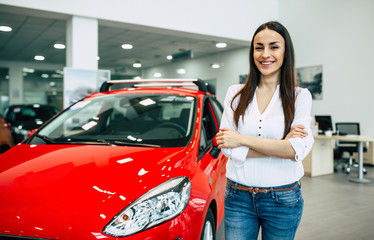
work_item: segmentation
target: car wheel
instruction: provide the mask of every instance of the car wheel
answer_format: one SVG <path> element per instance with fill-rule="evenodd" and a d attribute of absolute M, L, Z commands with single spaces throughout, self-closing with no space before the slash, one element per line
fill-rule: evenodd
<path fill-rule="evenodd" d="M 213 213 L 211 209 L 208 209 L 208 211 L 205 220 L 203 229 L 200 240 L 215 240 L 216 238 L 215 225 L 215 221 Z"/>

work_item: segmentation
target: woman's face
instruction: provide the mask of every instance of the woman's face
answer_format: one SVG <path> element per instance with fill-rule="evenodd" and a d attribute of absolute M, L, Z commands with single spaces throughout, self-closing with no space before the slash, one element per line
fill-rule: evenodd
<path fill-rule="evenodd" d="M 253 44 L 254 48 L 253 57 L 255 64 L 263 76 L 269 77 L 280 74 L 280 69 L 283 63 L 284 56 L 285 50 L 285 42 L 283 38 L 280 34 L 275 31 L 267 28 L 259 32 L 258 32 L 254 38 Z"/>

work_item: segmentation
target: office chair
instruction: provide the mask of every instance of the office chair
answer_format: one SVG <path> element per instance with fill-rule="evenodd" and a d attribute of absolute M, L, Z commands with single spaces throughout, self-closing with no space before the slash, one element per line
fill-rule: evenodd
<path fill-rule="evenodd" d="M 358 142 L 354 142 L 337 140 L 336 143 L 336 150 L 334 151 L 338 152 L 338 155 L 343 159 L 344 154 L 342 153 L 347 152 L 349 153 L 349 157 L 347 163 L 346 163 L 342 166 L 342 170 L 347 174 L 351 173 L 350 172 L 352 167 L 358 167 L 358 164 L 354 164 L 353 161 L 353 155 L 358 149 Z M 336 122 L 335 127 L 336 125 L 336 133 L 339 135 L 360 135 L 360 124 L 356 122 Z M 366 174 L 367 172 L 365 168 L 363 168 L 363 173 Z M 367 151 L 367 148 L 364 147 L 364 151 Z M 334 170 L 337 171 L 337 167 L 336 165 Z"/>

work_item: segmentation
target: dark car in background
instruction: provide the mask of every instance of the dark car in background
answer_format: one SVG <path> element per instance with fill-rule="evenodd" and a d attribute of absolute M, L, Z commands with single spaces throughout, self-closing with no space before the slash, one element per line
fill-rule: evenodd
<path fill-rule="evenodd" d="M 0 154 L 1 154 L 13 146 L 14 146 L 14 142 L 11 133 L 10 125 L 7 121 L 6 122 L 0 114 Z"/>
<path fill-rule="evenodd" d="M 17 105 L 12 105 L 5 109 L 4 114 L 4 119 L 11 124 L 11 130 L 13 138 L 15 143 L 18 143 L 22 141 L 27 138 L 30 131 L 38 128 L 60 111 L 56 107 L 48 105 L 36 104 L 19 104 Z"/>

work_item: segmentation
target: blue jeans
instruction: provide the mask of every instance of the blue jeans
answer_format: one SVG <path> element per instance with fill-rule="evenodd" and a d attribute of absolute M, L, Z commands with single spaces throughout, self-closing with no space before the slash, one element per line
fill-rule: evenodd
<path fill-rule="evenodd" d="M 247 191 L 236 189 L 227 183 L 225 195 L 225 211 L 224 215 L 225 229 L 225 240 L 257 240 L 259 232 L 260 226 L 262 230 L 262 240 L 289 240 L 294 239 L 297 229 L 301 219 L 303 208 L 303 200 L 300 188 L 300 184 L 295 188 L 291 190 L 281 191 L 271 191 L 267 193 L 251 193 Z M 281 188 L 287 188 L 295 185 L 296 182 L 291 184 L 272 188 L 272 189 Z M 236 184 L 236 183 L 228 179 L 229 182 Z"/>

